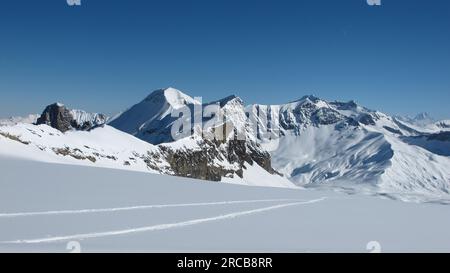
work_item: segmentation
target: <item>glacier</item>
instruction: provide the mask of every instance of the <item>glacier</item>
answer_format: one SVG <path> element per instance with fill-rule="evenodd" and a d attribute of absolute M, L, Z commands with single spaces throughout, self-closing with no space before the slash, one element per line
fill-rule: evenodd
<path fill-rule="evenodd" d="M 380 245 L 382 252 L 449 252 L 450 248 L 448 206 L 440 203 L 421 203 L 401 202 L 382 197 L 362 195 L 351 195 L 328 190 L 313 190 L 241 186 L 222 183 L 206 183 L 199 180 L 156 174 L 82 166 L 46 163 L 0 156 L 2 178 L 0 182 L 0 252 L 70 252 L 70 246 L 78 245 L 81 252 L 324 252 L 370 252 L 370 246 L 375 242 Z"/>

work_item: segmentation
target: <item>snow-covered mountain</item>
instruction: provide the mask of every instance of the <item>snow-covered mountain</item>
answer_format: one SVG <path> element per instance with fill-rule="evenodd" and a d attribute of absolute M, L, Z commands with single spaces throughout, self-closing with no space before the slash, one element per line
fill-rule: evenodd
<path fill-rule="evenodd" d="M 179 143 L 183 143 L 186 148 L 183 153 L 179 152 L 170 154 L 168 160 L 174 162 L 173 167 L 178 175 L 218 181 L 223 177 L 237 176 L 242 178 L 248 167 L 256 164 L 270 174 L 275 176 L 271 179 L 279 180 L 279 176 L 271 166 L 270 154 L 263 149 L 252 135 L 251 127 L 246 124 L 246 115 L 244 103 L 237 97 L 231 96 L 224 99 L 204 104 L 173 88 L 168 88 L 155 91 L 143 100 L 111 121 L 109 125 L 124 132 L 131 134 L 140 139 L 163 148 L 179 147 Z M 181 111 L 188 111 L 186 115 L 181 115 L 182 123 L 186 123 L 192 128 L 187 133 L 187 138 L 176 141 L 177 135 L 172 132 L 175 122 L 179 121 Z M 214 115 L 205 118 L 204 112 L 214 108 Z M 234 137 L 240 133 L 244 136 L 241 140 Z M 224 137 L 218 139 L 219 134 Z"/>
<path fill-rule="evenodd" d="M 421 113 L 420 113 L 413 117 L 407 116 L 396 116 L 396 118 L 402 121 L 418 127 L 426 127 L 427 125 L 435 123 L 436 121 L 431 115 L 425 112 Z"/>
<path fill-rule="evenodd" d="M 280 186 L 326 187 L 352 192 L 376 193 L 409 200 L 450 199 L 450 137 L 444 129 L 448 123 L 442 122 L 433 129 L 412 124 L 408 121 L 366 108 L 354 102 L 329 102 L 313 96 L 305 96 L 298 100 L 280 105 L 246 105 L 239 97 L 233 96 L 207 103 L 203 103 L 173 88 L 156 90 L 143 100 L 117 116 L 105 126 L 103 118 L 98 122 L 95 116 L 69 110 L 58 104 L 48 107 L 39 120 L 41 125 L 22 124 L 0 127 L 0 153 L 40 160 L 142 171 L 251 185 Z M 184 134 L 174 129 L 181 124 Z M 88 121 L 88 126 L 80 126 Z"/>
<path fill-rule="evenodd" d="M 168 106 L 162 110 L 160 115 L 151 115 L 149 120 L 144 119 L 133 125 L 135 135 L 144 140 L 157 144 L 162 142 L 169 143 L 174 141 L 170 134 L 170 129 L 177 118 L 172 111 L 185 106 L 191 110 L 200 106 L 204 109 L 210 105 L 218 105 L 220 116 L 224 116 L 224 122 L 229 122 L 235 130 L 243 132 L 248 143 L 258 143 L 266 150 L 270 152 L 272 167 L 299 186 L 313 187 L 331 187 L 354 191 L 364 191 L 406 196 L 425 195 L 437 198 L 447 198 L 450 191 L 450 174 L 449 143 L 439 130 L 426 129 L 380 112 L 371 110 L 359 105 L 355 102 L 328 102 L 314 96 L 305 96 L 298 100 L 282 105 L 250 105 L 246 107 L 238 97 L 232 96 L 215 102 L 203 104 L 174 89 L 158 90 L 138 105 L 141 107 L 150 98 Z M 133 106 L 130 113 L 126 112 L 110 125 L 126 132 L 134 120 L 133 116 L 136 112 Z M 432 119 L 423 113 L 415 118 L 417 124 Z M 194 114 L 188 120 L 195 128 L 195 121 L 200 119 Z M 257 123 L 253 127 L 246 121 L 247 115 Z M 209 119 L 201 118 L 204 123 Z M 173 100 L 174 97 L 182 100 Z"/>
<path fill-rule="evenodd" d="M 442 120 L 434 123 L 437 128 L 441 130 L 448 131 L 450 131 L 450 120 Z"/>
<path fill-rule="evenodd" d="M 450 131 L 450 120 L 437 120 L 432 117 L 426 113 L 420 113 L 413 118 L 406 116 L 407 117 L 401 116 L 397 116 L 395 117 L 397 121 L 407 125 L 408 126 L 415 129 L 415 130 L 427 133 L 435 133 L 441 131 Z"/>
<path fill-rule="evenodd" d="M 236 163 L 232 164 L 226 158 L 228 150 L 224 146 L 217 150 L 212 148 L 211 144 L 196 136 L 189 137 L 172 144 L 153 145 L 138 139 L 133 136 L 107 125 L 87 131 L 71 130 L 64 133 L 47 125 L 18 124 L 16 126 L 0 127 L 0 155 L 12 158 L 21 158 L 47 162 L 119 169 L 181 176 L 239 184 L 278 187 L 295 187 L 287 179 L 275 174 L 270 173 L 255 163 L 242 162 L 243 166 Z"/>
<path fill-rule="evenodd" d="M 200 127 L 200 131 L 204 131 L 205 127 L 219 127 L 225 125 L 226 122 L 230 122 L 236 130 L 245 131 L 246 116 L 245 107 L 241 99 L 235 96 L 230 96 L 220 100 L 207 103 L 203 103 L 190 97 L 178 90 L 173 88 L 167 88 L 154 91 L 142 101 L 125 111 L 108 123 L 109 125 L 122 131 L 133 135 L 145 141 L 156 145 L 162 143 L 168 143 L 176 140 L 172 131 L 174 124 L 182 117 L 182 123 L 187 122 L 191 127 L 191 131 L 187 130 L 188 135 L 191 135 L 196 127 Z M 204 111 L 216 110 L 213 115 L 205 118 Z M 184 115 L 184 111 L 188 111 L 188 115 Z M 251 133 L 246 136 L 250 137 Z"/>
<path fill-rule="evenodd" d="M 164 142 L 173 141 L 171 134 L 171 126 L 177 118 L 172 116 L 171 114 L 185 106 L 193 108 L 194 105 L 200 105 L 201 103 L 173 88 L 167 88 L 154 91 L 142 101 L 133 106 L 108 123 L 112 126 L 146 141 L 154 144 L 158 144 Z"/>
<path fill-rule="evenodd" d="M 102 126 L 106 123 L 108 119 L 106 115 L 95 113 L 88 113 L 84 111 L 80 110 L 71 110 L 67 108 L 63 104 L 59 103 L 53 103 L 55 104 L 48 105 L 43 112 L 36 122 L 37 125 L 46 124 L 54 128 L 59 130 L 63 133 L 72 129 L 81 130 L 90 130 L 96 127 Z"/>
<path fill-rule="evenodd" d="M 249 139 L 233 139 L 233 132 L 227 132 L 226 139 L 208 138 L 206 134 L 216 135 L 216 131 L 226 132 L 226 124 L 218 122 L 204 132 L 202 128 L 195 128 L 192 134 L 176 141 L 171 137 L 171 128 L 176 119 L 170 114 L 185 105 L 192 106 L 199 103 L 179 91 L 171 88 L 155 91 L 144 100 L 113 120 L 110 124 L 115 126 L 122 125 L 123 132 L 104 124 L 106 118 L 99 114 L 90 114 L 77 110 L 70 110 L 61 104 L 48 105 L 35 125 L 23 124 L 1 128 L 0 133 L 12 147 L 4 144 L 0 153 L 40 160 L 143 171 L 209 180 L 252 185 L 290 187 L 295 187 L 292 183 L 273 170 L 270 159 L 270 154 L 257 143 Z M 244 107 L 239 99 L 231 99 L 217 103 L 224 110 L 237 107 L 241 120 L 245 120 Z M 150 128 L 158 129 L 151 132 Z"/>
<path fill-rule="evenodd" d="M 324 186 L 338 188 L 351 191 L 366 191 L 411 198 L 415 195 L 428 196 L 438 198 L 448 198 L 450 191 L 450 148 L 448 140 L 442 133 L 425 133 L 412 128 L 388 115 L 362 107 L 354 102 L 328 102 L 312 96 L 308 96 L 296 101 L 282 105 L 265 106 L 257 105 L 251 106 L 264 114 L 269 111 L 279 113 L 280 137 L 275 148 L 271 149 L 273 167 L 298 185 L 310 187 Z"/>

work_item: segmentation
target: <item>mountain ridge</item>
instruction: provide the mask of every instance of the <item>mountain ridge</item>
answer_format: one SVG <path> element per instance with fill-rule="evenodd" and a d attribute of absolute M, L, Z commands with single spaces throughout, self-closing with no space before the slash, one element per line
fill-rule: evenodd
<path fill-rule="evenodd" d="M 140 152 L 139 170 L 149 169 L 161 173 L 216 181 L 243 180 L 257 168 L 264 179 L 257 179 L 256 185 L 269 180 L 284 186 L 291 184 L 302 187 L 328 187 L 345 191 L 377 193 L 407 200 L 418 198 L 450 198 L 450 147 L 444 122 L 439 129 L 422 128 L 383 113 L 363 107 L 352 100 L 347 102 L 328 101 L 309 95 L 285 104 L 271 105 L 252 104 L 247 106 L 238 96 L 234 95 L 210 102 L 203 103 L 173 88 L 158 89 L 105 125 L 111 134 L 120 135 L 120 131 L 149 144 L 153 153 Z M 16 127 L 0 127 L 0 132 L 12 139 L 16 138 L 23 142 L 34 144 L 35 140 L 26 131 L 38 131 L 33 128 L 21 128 Z M 64 146 L 56 148 L 59 154 L 75 158 L 94 159 L 98 162 L 104 159 L 76 145 L 65 150 Z M 191 127 L 179 139 L 172 129 L 178 122 Z M 134 164 L 123 158 L 120 167 L 125 168 Z M 74 135 L 79 128 L 75 127 L 65 133 Z M 41 143 L 41 148 L 53 150 Z M 102 143 L 96 143 L 97 148 L 101 149 Z M 100 130 L 93 127 L 92 132 Z M 78 151 L 85 151 L 84 156 Z"/>

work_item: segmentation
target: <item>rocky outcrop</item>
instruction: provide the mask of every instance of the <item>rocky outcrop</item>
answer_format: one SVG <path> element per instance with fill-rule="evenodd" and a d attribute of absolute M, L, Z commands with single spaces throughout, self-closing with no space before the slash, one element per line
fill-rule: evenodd
<path fill-rule="evenodd" d="M 256 143 L 243 140 L 230 140 L 226 142 L 202 139 L 195 149 L 173 149 L 168 145 L 160 145 L 160 148 L 175 175 L 180 176 L 213 181 L 221 181 L 223 177 L 227 177 L 232 178 L 236 176 L 243 178 L 244 171 L 247 166 L 251 166 L 257 164 L 271 174 L 275 174 L 280 175 L 271 167 L 271 157 L 269 153 L 265 151 Z"/>
<path fill-rule="evenodd" d="M 442 121 L 436 122 L 436 126 L 441 129 L 450 129 L 450 120 L 446 120 Z"/>
<path fill-rule="evenodd" d="M 40 117 L 38 118 L 36 123 L 37 125 L 44 124 L 48 125 L 64 133 L 65 132 L 73 129 L 78 130 L 90 130 L 96 127 L 101 126 L 105 124 L 107 120 L 106 116 L 102 114 L 93 114 L 89 113 L 79 110 L 70 110 L 62 104 L 58 103 L 54 103 L 46 107 Z"/>
<path fill-rule="evenodd" d="M 71 121 L 74 119 L 71 115 L 69 110 L 61 104 L 56 103 L 50 105 L 46 107 L 41 116 L 38 118 L 36 123 L 37 125 L 44 124 L 48 125 L 63 132 L 70 130 L 71 126 Z"/>

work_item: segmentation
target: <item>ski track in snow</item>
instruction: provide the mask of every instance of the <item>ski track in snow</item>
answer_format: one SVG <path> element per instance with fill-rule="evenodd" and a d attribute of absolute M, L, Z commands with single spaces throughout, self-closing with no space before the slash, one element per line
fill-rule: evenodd
<path fill-rule="evenodd" d="M 228 219 L 232 219 L 244 216 L 251 215 L 273 210 L 289 207 L 320 202 L 327 198 L 323 197 L 322 198 L 306 201 L 282 204 L 250 210 L 243 211 L 221 215 L 212 217 L 196 219 L 177 223 L 162 224 L 129 229 L 101 232 L 81 234 L 63 236 L 21 240 L 0 242 L 4 244 L 28 244 L 49 243 L 62 241 L 79 240 L 122 235 L 145 232 L 164 230 L 189 226 Z"/>
<path fill-rule="evenodd" d="M 34 212 L 12 213 L 0 213 L 0 218 L 10 218 L 32 216 L 57 215 L 81 214 L 94 213 L 115 212 L 135 210 L 156 209 L 165 208 L 188 207 L 202 206 L 219 205 L 243 204 L 254 203 L 273 202 L 296 201 L 303 201 L 298 199 L 263 199 L 259 200 L 252 200 L 230 201 L 211 202 L 195 203 L 168 204 L 134 206 L 113 208 L 89 209 L 72 210 L 48 211 Z"/>

